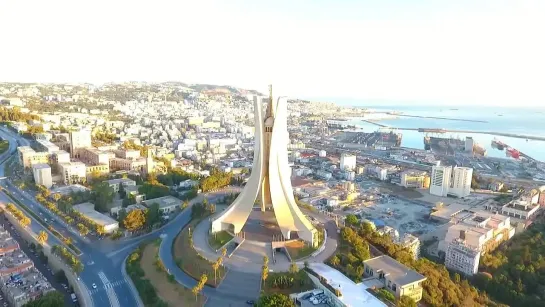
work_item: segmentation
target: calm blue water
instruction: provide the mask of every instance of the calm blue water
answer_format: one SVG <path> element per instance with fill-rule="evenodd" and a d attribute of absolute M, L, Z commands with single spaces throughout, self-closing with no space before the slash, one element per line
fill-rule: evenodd
<path fill-rule="evenodd" d="M 366 108 L 378 111 L 397 111 L 410 115 L 468 119 L 486 121 L 486 123 L 433 119 L 400 117 L 396 119 L 383 120 L 378 123 L 399 128 L 440 128 L 465 130 L 502 132 L 528 135 L 545 136 L 545 109 L 530 109 L 467 107 L 457 107 L 397 106 L 371 106 Z M 437 136 L 460 138 L 464 140 L 466 136 L 471 136 L 481 145 L 487 149 L 488 156 L 505 158 L 505 152 L 491 147 L 491 141 L 495 138 L 536 159 L 545 161 L 545 142 L 489 135 L 485 134 L 468 134 L 446 133 Z M 425 134 L 415 131 L 400 131 L 403 135 L 402 147 L 423 148 L 423 138 Z M 367 132 L 378 130 L 377 126 L 356 120 L 351 122 Z"/>

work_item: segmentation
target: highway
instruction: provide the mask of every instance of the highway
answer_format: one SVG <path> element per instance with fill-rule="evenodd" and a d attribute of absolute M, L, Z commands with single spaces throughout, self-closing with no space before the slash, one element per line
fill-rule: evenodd
<path fill-rule="evenodd" d="M 51 225 L 58 231 L 64 235 L 72 238 L 73 244 L 82 251 L 81 260 L 84 265 L 84 271 L 79 275 L 86 289 L 81 290 L 89 292 L 91 299 L 90 306 L 110 306 L 114 307 L 129 306 L 138 306 L 136 298 L 121 270 L 121 262 L 130 251 L 129 249 L 125 253 L 121 253 L 117 257 L 111 258 L 107 257 L 105 252 L 118 248 L 122 248 L 124 243 L 105 245 L 99 243 L 103 242 L 92 242 L 84 240 L 77 232 L 72 232 L 66 224 L 60 222 L 52 213 L 35 201 L 35 199 L 28 194 L 21 191 L 7 180 L 1 180 L 0 184 L 9 191 L 15 197 L 33 211 L 49 221 L 54 221 Z M 16 153 L 17 139 L 24 145 L 29 145 L 28 141 L 6 129 L 0 129 L 0 136 L 10 141 L 10 149 L 0 156 L 0 175 L 4 176 L 4 162 L 7 157 Z M 48 231 L 39 222 L 29 215 L 32 221 L 30 227 L 36 233 L 42 230 Z M 48 240 L 49 245 L 63 245 L 55 236 L 50 234 Z M 0 200 L 4 202 L 14 202 L 4 193 L 0 191 Z M 97 285 L 97 289 L 92 288 L 93 283 Z M 109 250 L 105 251 L 104 246 Z"/>
<path fill-rule="evenodd" d="M 131 287 L 128 280 L 122 272 L 122 263 L 133 250 L 145 240 L 152 240 L 166 234 L 167 238 L 174 238 L 189 221 L 191 210 L 185 210 L 162 228 L 151 233 L 134 238 L 124 239 L 113 241 L 108 239 L 102 240 L 92 240 L 83 237 L 69 225 L 65 223 L 54 214 L 35 200 L 33 192 L 21 190 L 10 182 L 8 177 L 0 181 L 0 185 L 10 192 L 11 194 L 43 219 L 47 219 L 50 224 L 61 234 L 72 239 L 73 244 L 82 252 L 80 259 L 84 265 L 84 270 L 79 276 L 84 286 L 83 291 L 87 291 L 90 295 L 90 301 L 88 305 L 97 307 L 110 306 L 115 307 L 140 306 L 141 302 L 137 294 Z M 6 129 L 0 127 L 0 136 L 10 141 L 10 149 L 0 156 L 0 177 L 4 177 L 4 162 L 11 156 L 16 154 L 17 139 L 24 145 L 29 145 L 29 141 Z M 217 202 L 218 198 L 228 194 L 241 191 L 239 187 L 232 187 L 216 192 L 201 194 L 190 203 L 202 202 L 204 197 L 208 198 L 210 202 Z M 30 215 L 32 221 L 30 227 L 36 233 L 42 230 L 49 231 Z M 51 232 L 48 239 L 48 245 L 63 245 Z M 5 193 L 0 192 L 0 201 L 14 203 Z M 93 289 L 92 284 L 97 284 L 97 289 Z M 205 293 L 212 294 L 208 289 Z"/>

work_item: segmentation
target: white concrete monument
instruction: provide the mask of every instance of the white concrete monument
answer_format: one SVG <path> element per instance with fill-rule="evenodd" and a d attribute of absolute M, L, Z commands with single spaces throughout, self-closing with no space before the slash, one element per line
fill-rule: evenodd
<path fill-rule="evenodd" d="M 287 98 L 279 97 L 275 103 L 272 96 L 272 87 L 270 87 L 270 97 L 264 120 L 263 118 L 262 103 L 254 96 L 255 128 L 255 142 L 253 168 L 249 179 L 244 189 L 231 205 L 216 218 L 212 222 L 212 232 L 227 230 L 236 234 L 241 231 L 248 219 L 257 199 L 260 203 L 262 212 L 272 208 L 282 235 L 286 239 L 292 239 L 291 233 L 296 232 L 299 238 L 311 243 L 314 247 L 317 243 L 317 230 L 300 210 L 295 201 L 290 179 L 291 172 L 288 163 L 287 146 L 289 138 L 287 130 Z"/>

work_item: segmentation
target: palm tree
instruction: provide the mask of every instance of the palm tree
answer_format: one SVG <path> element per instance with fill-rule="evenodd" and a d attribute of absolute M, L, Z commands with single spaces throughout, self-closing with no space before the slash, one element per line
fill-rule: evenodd
<path fill-rule="evenodd" d="M 214 269 L 214 274 L 215 280 L 214 278 L 214 283 L 216 283 L 217 274 L 217 270 L 218 270 L 222 263 L 222 259 L 220 256 L 217 260 L 217 261 L 212 264 L 212 268 Z"/>
<path fill-rule="evenodd" d="M 48 239 L 48 235 L 45 231 L 41 230 L 38 234 L 37 239 L 40 244 L 40 245 L 44 245 L 44 244 Z"/>
<path fill-rule="evenodd" d="M 199 292 L 200 292 L 199 285 L 199 284 L 195 285 L 191 290 L 192 292 L 195 296 L 196 301 L 197 301 Z"/>
<path fill-rule="evenodd" d="M 264 287 L 267 277 L 268 279 L 268 275 L 269 271 L 268 266 L 263 265 L 265 266 L 262 267 L 261 277 L 263 285 Z"/>

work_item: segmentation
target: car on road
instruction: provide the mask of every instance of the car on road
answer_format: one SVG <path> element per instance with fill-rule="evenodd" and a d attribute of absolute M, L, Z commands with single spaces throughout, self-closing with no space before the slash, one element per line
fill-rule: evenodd
<path fill-rule="evenodd" d="M 256 303 L 252 300 L 249 300 L 245 302 L 249 305 L 253 305 Z"/>
<path fill-rule="evenodd" d="M 94 282 L 92 285 L 93 289 L 97 289 L 97 286 Z"/>

